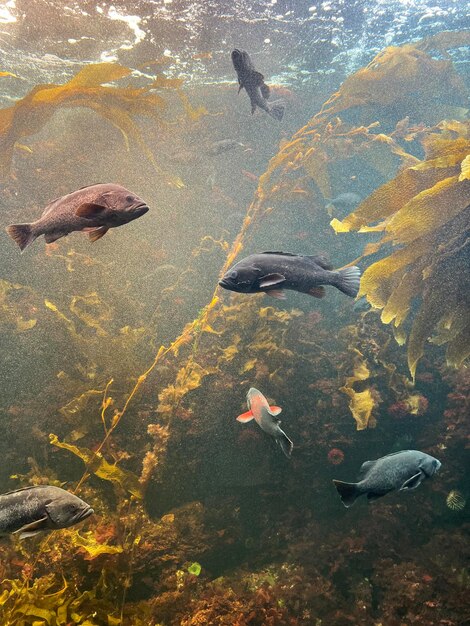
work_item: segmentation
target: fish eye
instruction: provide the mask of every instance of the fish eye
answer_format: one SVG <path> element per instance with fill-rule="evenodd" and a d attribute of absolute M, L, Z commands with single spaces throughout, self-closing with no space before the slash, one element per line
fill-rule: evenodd
<path fill-rule="evenodd" d="M 134 197 L 129 195 L 126 197 L 126 201 L 129 202 L 133 202 L 134 198 Z"/>
<path fill-rule="evenodd" d="M 238 277 L 238 272 L 236 270 L 232 270 L 229 274 L 229 278 L 234 280 L 235 279 Z"/>

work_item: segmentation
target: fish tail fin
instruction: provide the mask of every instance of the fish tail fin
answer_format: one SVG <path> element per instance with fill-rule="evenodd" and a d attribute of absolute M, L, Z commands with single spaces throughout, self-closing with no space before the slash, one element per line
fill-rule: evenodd
<path fill-rule="evenodd" d="M 280 446 L 282 451 L 286 457 L 290 458 L 293 448 L 293 443 L 285 433 L 280 428 L 280 433 L 276 440 Z"/>
<path fill-rule="evenodd" d="M 279 101 L 272 102 L 269 107 L 269 115 L 270 115 L 275 119 L 279 121 L 281 121 L 283 117 L 285 110 L 285 106 L 284 102 L 283 102 L 279 100 Z"/>
<path fill-rule="evenodd" d="M 347 295 L 353 298 L 357 296 L 359 290 L 361 273 L 360 269 L 356 266 L 353 266 L 342 269 L 337 272 L 338 276 L 335 286 L 341 291 Z"/>
<path fill-rule="evenodd" d="M 23 224 L 16 224 L 10 225 L 6 227 L 6 231 L 11 238 L 16 242 L 20 249 L 22 251 L 36 239 L 37 235 L 33 231 L 32 225 L 28 223 Z"/>
<path fill-rule="evenodd" d="M 349 508 L 361 494 L 361 492 L 358 488 L 356 483 L 348 483 L 337 480 L 332 480 L 340 496 L 341 500 L 346 508 Z"/>

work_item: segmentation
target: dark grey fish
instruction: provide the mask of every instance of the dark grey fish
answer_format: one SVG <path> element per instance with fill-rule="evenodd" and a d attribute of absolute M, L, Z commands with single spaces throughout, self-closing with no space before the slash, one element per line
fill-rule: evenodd
<path fill-rule="evenodd" d="M 261 392 L 254 388 L 250 388 L 247 394 L 247 402 L 249 409 L 247 412 L 240 415 L 235 419 L 242 423 L 246 423 L 254 419 L 264 432 L 272 436 L 279 445 L 286 457 L 290 458 L 294 444 L 280 427 L 281 420 L 277 417 L 282 410 L 279 406 L 270 406 L 267 400 Z"/>
<path fill-rule="evenodd" d="M 270 88 L 264 82 L 264 77 L 260 72 L 256 71 L 250 58 L 247 52 L 236 49 L 231 54 L 233 64 L 237 74 L 239 85 L 239 93 L 244 87 L 250 99 L 252 115 L 257 107 L 263 110 L 278 121 L 282 120 L 284 114 L 285 106 L 282 101 L 276 101 L 269 104 L 268 100 L 270 96 Z"/>
<path fill-rule="evenodd" d="M 245 147 L 244 143 L 230 139 L 225 139 L 223 140 L 219 140 L 206 145 L 205 150 L 206 154 L 210 156 L 216 156 L 225 152 L 230 151 L 238 147 Z"/>
<path fill-rule="evenodd" d="M 375 500 L 394 490 L 404 491 L 417 488 L 423 480 L 432 476 L 442 467 L 440 461 L 425 453 L 415 450 L 406 450 L 393 453 L 373 461 L 367 461 L 361 466 L 357 483 L 348 483 L 336 480 L 332 480 L 344 505 L 349 508 L 359 496 L 366 494 L 369 500 Z"/>
<path fill-rule="evenodd" d="M 104 236 L 109 229 L 123 225 L 145 214 L 150 209 L 143 200 L 127 189 L 117 184 L 109 183 L 88 186 L 54 200 L 46 206 L 40 218 L 34 222 L 30 223 L 9 225 L 6 229 L 7 233 L 14 239 L 22 251 L 38 237 L 44 235 L 46 243 L 51 243 L 65 236 L 74 231 L 87 231 L 91 241 L 95 241 Z"/>
<path fill-rule="evenodd" d="M 360 271 L 358 267 L 354 266 L 334 271 L 327 260 L 322 255 L 312 256 L 282 252 L 277 252 L 265 252 L 249 256 L 240 261 L 231 268 L 220 281 L 219 285 L 226 289 L 242 293 L 253 293 L 264 292 L 273 297 L 280 299 L 285 299 L 284 289 L 293 290 L 319 298 L 324 297 L 325 293 L 323 285 L 330 285 L 334 286 L 347 295 L 354 298 L 358 292 L 360 280 Z"/>
<path fill-rule="evenodd" d="M 367 300 L 365 296 L 363 296 L 354 302 L 352 309 L 357 313 L 363 313 L 371 310 L 372 307 Z"/>
<path fill-rule="evenodd" d="M 65 490 L 55 486 L 42 485 L 27 487 L 0 495 L 0 535 L 19 534 L 20 539 L 35 535 L 39 533 L 72 526 L 84 520 L 94 513 L 93 509 L 85 502 L 75 495 Z"/>
<path fill-rule="evenodd" d="M 361 202 L 362 198 L 357 193 L 353 192 L 345 192 L 332 199 L 329 199 L 325 207 L 331 217 L 333 213 L 333 209 L 339 210 L 342 214 L 350 212 L 354 208 Z"/>

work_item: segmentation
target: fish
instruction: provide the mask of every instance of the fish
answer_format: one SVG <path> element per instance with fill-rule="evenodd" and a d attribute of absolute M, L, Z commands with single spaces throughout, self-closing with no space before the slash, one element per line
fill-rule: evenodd
<path fill-rule="evenodd" d="M 258 293 L 263 292 L 272 297 L 284 300 L 285 295 L 283 290 L 287 289 L 310 295 L 317 298 L 323 298 L 325 294 L 324 285 L 332 285 L 350 297 L 356 297 L 359 289 L 360 277 L 360 269 L 355 266 L 334 270 L 326 258 L 322 255 L 306 255 L 277 251 L 270 251 L 246 257 L 230 268 L 219 282 L 219 286 L 229 290 L 241 293 Z"/>
<path fill-rule="evenodd" d="M 86 519 L 94 513 L 93 509 L 85 502 L 77 496 L 59 487 L 48 485 L 41 485 L 37 486 L 31 486 L 8 492 L 0 495 L 0 535 L 19 535 L 20 540 L 41 533 L 72 526 Z"/>
<path fill-rule="evenodd" d="M 433 476 L 441 466 L 441 462 L 428 454 L 415 450 L 402 450 L 385 456 L 376 460 L 367 461 L 361 466 L 358 477 L 358 483 L 349 483 L 337 480 L 332 480 L 345 507 L 350 508 L 359 496 L 366 494 L 369 501 L 380 498 L 392 491 L 403 491 L 417 488 L 425 479 Z"/>
<path fill-rule="evenodd" d="M 138 218 L 145 214 L 149 209 L 146 203 L 134 193 L 119 185 L 112 183 L 106 183 L 87 186 L 52 201 L 46 206 L 40 218 L 32 223 L 14 224 L 7 226 L 6 231 L 17 244 L 22 252 L 40 235 L 44 235 L 46 243 L 51 243 L 65 236 L 74 231 L 86 231 L 92 243 L 105 235 L 108 230 L 125 224 Z"/>
<path fill-rule="evenodd" d="M 275 439 L 276 442 L 286 456 L 290 459 L 293 448 L 293 443 L 280 427 L 281 420 L 277 417 L 283 410 L 277 406 L 270 406 L 267 400 L 261 392 L 254 388 L 250 388 L 247 394 L 247 402 L 249 410 L 235 418 L 242 423 L 246 423 L 254 419 L 261 429 Z"/>
<path fill-rule="evenodd" d="M 361 202 L 362 198 L 357 193 L 351 192 L 345 192 L 332 199 L 326 198 L 327 202 L 325 207 L 331 217 L 334 209 L 338 209 L 344 212 L 348 212 L 355 207 Z"/>
<path fill-rule="evenodd" d="M 205 148 L 205 153 L 209 156 L 216 156 L 223 153 L 234 149 L 238 147 L 245 147 L 244 143 L 230 139 L 222 139 L 224 140 L 219 140 L 206 145 Z"/>
<path fill-rule="evenodd" d="M 365 296 L 364 296 L 355 301 L 352 307 L 355 313 L 362 313 L 370 311 L 373 308 L 367 300 Z"/>
<path fill-rule="evenodd" d="M 285 109 L 285 104 L 280 100 L 268 103 L 270 95 L 270 87 L 264 83 L 264 77 L 260 72 L 256 71 L 252 62 L 247 52 L 242 50 L 234 49 L 231 54 L 232 62 L 238 77 L 239 88 L 238 93 L 244 88 L 249 96 L 251 104 L 251 111 L 253 115 L 257 107 L 263 110 L 276 120 L 281 121 L 283 117 Z"/>

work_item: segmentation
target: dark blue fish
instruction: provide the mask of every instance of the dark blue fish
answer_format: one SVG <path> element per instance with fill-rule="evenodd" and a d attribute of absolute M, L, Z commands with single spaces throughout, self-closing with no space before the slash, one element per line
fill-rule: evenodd
<path fill-rule="evenodd" d="M 270 96 L 270 88 L 264 82 L 264 77 L 260 72 L 256 71 L 250 58 L 247 52 L 236 49 L 232 52 L 232 61 L 237 74 L 239 85 L 239 93 L 244 87 L 250 99 L 252 115 L 257 107 L 265 111 L 271 116 L 279 121 L 283 118 L 285 107 L 284 103 L 280 101 L 273 102 L 269 105 L 268 100 Z"/>
<path fill-rule="evenodd" d="M 360 279 L 360 271 L 358 267 L 354 266 L 338 270 L 334 270 L 327 260 L 322 256 L 312 256 L 282 252 L 264 252 L 246 257 L 229 269 L 219 283 L 222 288 L 242 293 L 255 293 L 264 292 L 268 295 L 280 299 L 285 299 L 284 289 L 293 290 L 319 298 L 324 297 L 325 293 L 323 285 L 330 285 L 334 286 L 347 295 L 354 298 L 358 294 Z"/>
<path fill-rule="evenodd" d="M 424 479 L 432 477 L 441 467 L 440 461 L 425 453 L 414 450 L 406 450 L 393 453 L 373 461 L 367 461 L 361 466 L 357 483 L 348 483 L 336 480 L 332 480 L 344 505 L 349 508 L 360 495 L 367 495 L 368 500 L 375 500 L 394 490 L 404 491 L 417 488 Z"/>

